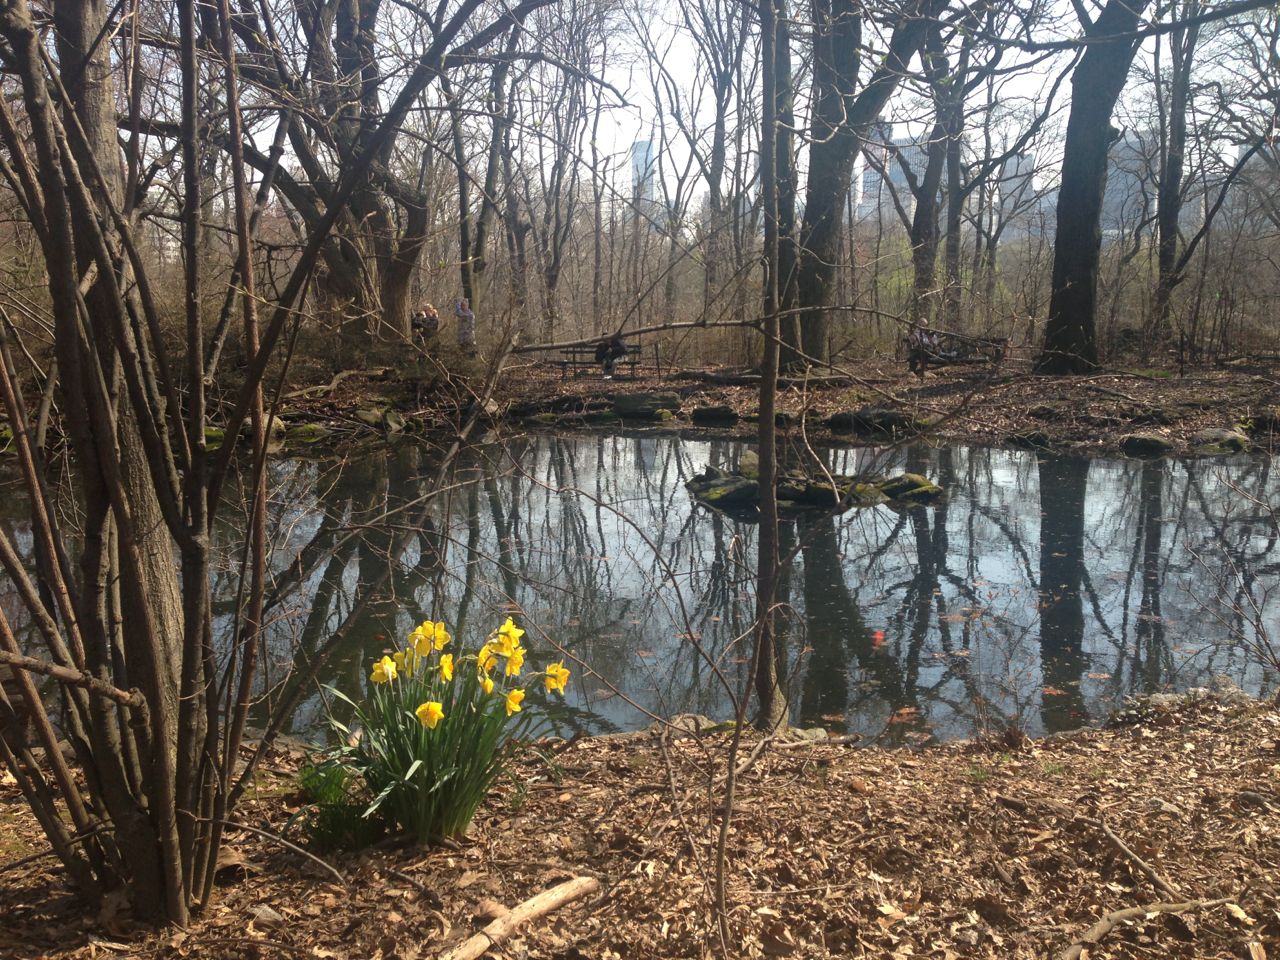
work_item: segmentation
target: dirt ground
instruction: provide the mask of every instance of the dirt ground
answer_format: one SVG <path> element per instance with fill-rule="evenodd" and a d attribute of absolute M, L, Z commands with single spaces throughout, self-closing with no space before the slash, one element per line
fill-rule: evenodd
<path fill-rule="evenodd" d="M 1121 452 L 1126 437 L 1136 433 L 1165 442 L 1169 453 L 1190 453 L 1197 447 L 1196 433 L 1208 429 L 1238 430 L 1249 437 L 1253 446 L 1271 450 L 1273 429 L 1280 430 L 1280 369 L 1268 364 L 1172 369 L 1113 369 L 1088 376 L 1051 378 L 1032 375 L 1029 361 L 1012 358 L 998 366 L 956 366 L 932 370 L 921 380 L 889 357 L 853 363 L 846 376 L 784 383 L 778 408 L 790 417 L 789 431 L 819 440 L 868 441 L 878 438 L 828 431 L 823 422 L 832 414 L 872 407 L 903 413 L 932 441 L 1069 450 L 1095 455 Z M 511 361 L 495 397 L 497 414 L 511 426 L 573 427 L 610 424 L 608 409 L 618 395 L 650 391 L 677 394 L 679 403 L 670 421 L 646 425 L 648 429 L 675 431 L 693 429 L 696 408 L 723 405 L 734 409 L 739 421 L 716 427 L 722 433 L 751 436 L 759 386 L 750 375 L 723 369 L 659 370 L 641 365 L 635 375 L 604 380 L 595 368 L 564 373 L 553 365 L 518 356 Z M 362 433 L 371 429 L 360 422 L 361 408 L 389 405 L 424 427 L 446 427 L 468 398 L 466 383 L 437 378 L 419 385 L 393 369 L 374 377 L 350 376 L 329 391 L 322 385 L 286 403 L 286 413 Z"/>
<path fill-rule="evenodd" d="M 1182 912 L 1140 911 L 1077 956 L 1096 958 L 1277 958 L 1280 950 L 1280 711 L 1271 706 L 1195 698 L 1143 709 L 1118 726 L 1030 742 L 1011 735 L 995 743 L 955 743 L 918 753 L 864 749 L 821 742 L 768 746 L 741 777 L 728 837 L 726 902 L 732 957 L 1059 958 L 1104 916 L 1127 908 L 1199 901 Z M 506 786 L 486 802 L 468 839 L 454 849 L 398 849 L 329 856 L 343 884 L 303 856 L 247 830 L 232 832 L 216 901 L 190 929 L 155 931 L 137 927 L 115 903 L 88 913 L 47 859 L 5 867 L 42 843 L 11 782 L 0 786 L 0 957 L 222 958 L 299 957 L 387 960 L 434 957 L 482 927 L 489 918 L 572 876 L 598 877 L 600 890 L 528 925 L 488 954 L 510 960 L 724 957 L 710 904 L 728 734 L 688 736 L 666 732 L 560 743 L 554 768 L 526 763 L 518 786 Z M 243 822 L 278 831 L 298 808 L 290 772 L 301 758 L 297 748 L 278 751 L 258 793 L 236 814 Z"/>

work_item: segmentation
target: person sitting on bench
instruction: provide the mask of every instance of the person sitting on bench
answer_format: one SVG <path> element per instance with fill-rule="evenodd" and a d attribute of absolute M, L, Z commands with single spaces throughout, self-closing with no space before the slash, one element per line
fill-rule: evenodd
<path fill-rule="evenodd" d="M 596 349 L 595 360 L 603 365 L 603 379 L 612 379 L 617 360 L 626 355 L 627 349 L 620 335 L 615 334 L 612 338 L 601 340 Z"/>

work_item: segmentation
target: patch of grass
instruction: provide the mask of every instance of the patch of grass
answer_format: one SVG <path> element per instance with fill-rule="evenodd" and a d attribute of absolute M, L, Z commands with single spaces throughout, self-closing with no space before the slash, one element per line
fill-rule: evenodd
<path fill-rule="evenodd" d="M 991 771 L 983 767 L 974 765 L 970 767 L 965 773 L 971 781 L 976 784 L 982 784 L 988 781 L 991 777 Z"/>
<path fill-rule="evenodd" d="M 1066 764 L 1059 761 L 1043 761 L 1041 764 L 1041 769 L 1044 774 L 1048 776 L 1057 776 L 1066 772 L 1068 768 Z"/>

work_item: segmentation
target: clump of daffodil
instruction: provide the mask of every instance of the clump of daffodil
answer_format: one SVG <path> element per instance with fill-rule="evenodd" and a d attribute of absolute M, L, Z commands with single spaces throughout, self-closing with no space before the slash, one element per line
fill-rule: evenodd
<path fill-rule="evenodd" d="M 331 691 L 354 708 L 355 719 L 364 729 L 363 737 L 351 738 L 346 726 L 330 720 L 346 745 L 335 758 L 361 777 L 372 801 L 363 815 L 384 820 L 389 827 L 414 835 L 420 842 L 464 834 L 514 743 L 528 738 L 546 719 L 539 702 L 526 702 L 526 687 L 517 683 L 529 653 L 521 641 L 526 632 L 509 617 L 472 653 L 461 647 L 442 652 L 453 640 L 445 623 L 425 619 L 408 633 L 404 648 L 380 657 L 373 663 L 367 695 L 359 701 Z M 570 673 L 562 661 L 548 666 L 541 674 L 546 691 L 564 695 Z"/>

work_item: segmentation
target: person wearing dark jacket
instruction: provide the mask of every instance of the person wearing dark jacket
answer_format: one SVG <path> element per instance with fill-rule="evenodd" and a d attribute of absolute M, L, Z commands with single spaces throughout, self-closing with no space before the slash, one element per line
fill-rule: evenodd
<path fill-rule="evenodd" d="M 613 337 L 601 340 L 596 349 L 595 356 L 596 361 L 602 364 L 603 368 L 604 379 L 612 379 L 617 360 L 626 355 L 628 349 L 620 336 L 615 334 Z"/>

